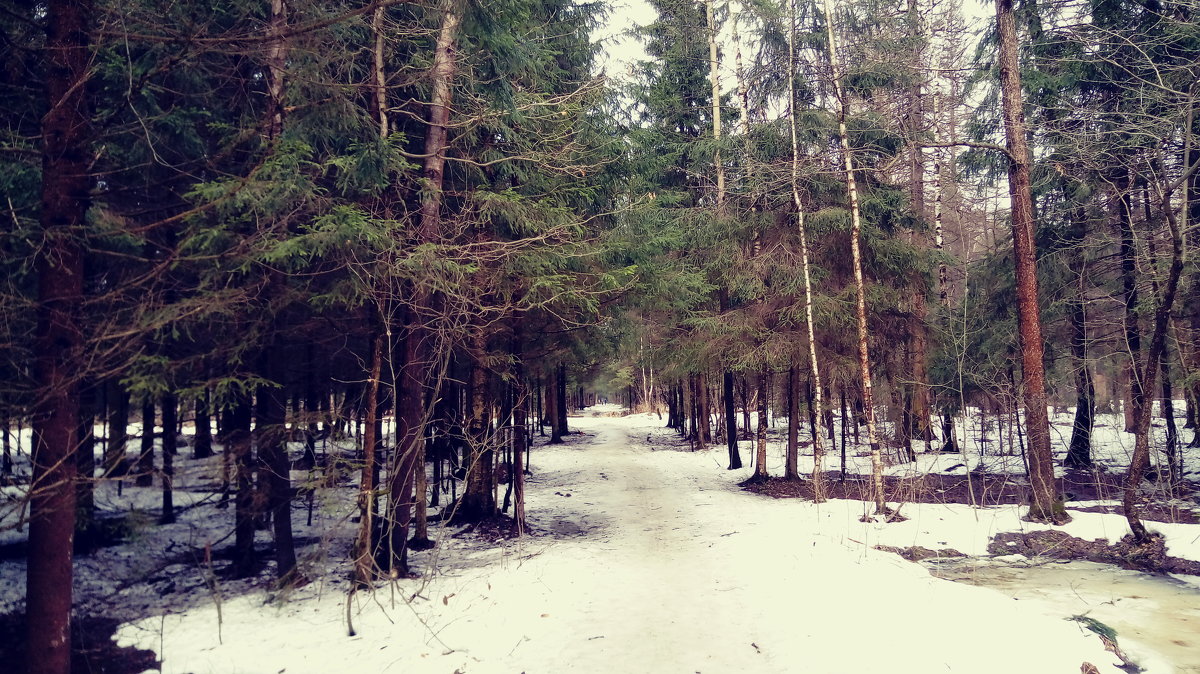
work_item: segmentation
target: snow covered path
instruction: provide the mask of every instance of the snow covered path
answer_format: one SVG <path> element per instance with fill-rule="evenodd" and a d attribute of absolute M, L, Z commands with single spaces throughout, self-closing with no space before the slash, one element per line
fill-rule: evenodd
<path fill-rule="evenodd" d="M 734 484 L 747 473 L 721 470 L 722 450 L 695 454 L 667 447 L 654 417 L 572 419 L 589 437 L 574 436 L 566 446 L 534 448 L 529 500 L 529 520 L 543 535 L 496 547 L 441 535 L 442 549 L 426 586 L 410 580 L 355 602 L 356 637 L 346 637 L 344 585 L 330 580 L 297 590 L 286 602 L 265 604 L 260 597 L 245 597 L 223 603 L 223 643 L 217 639 L 215 606 L 200 606 L 164 619 L 149 619 L 122 629 L 124 641 L 160 651 L 166 672 L 411 672 L 691 672 L 926 673 L 934 672 L 1075 674 L 1086 660 L 1105 672 L 1117 672 L 1097 637 L 1079 626 L 989 590 L 933 579 L 923 568 L 852 541 L 862 507 L 850 501 L 819 506 L 794 500 L 775 500 L 739 491 Z"/>

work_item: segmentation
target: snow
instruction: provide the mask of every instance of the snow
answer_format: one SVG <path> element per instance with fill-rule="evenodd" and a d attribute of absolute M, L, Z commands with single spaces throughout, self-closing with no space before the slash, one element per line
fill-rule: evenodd
<path fill-rule="evenodd" d="M 687 452 L 668 444 L 654 416 L 573 418 L 573 427 L 585 431 L 563 446 L 535 448 L 529 487 L 529 520 L 540 535 L 493 544 L 435 529 L 440 548 L 416 558 L 424 577 L 396 581 L 347 599 L 346 560 L 333 554 L 309 567 L 317 581 L 281 597 L 230 593 L 125 625 L 119 632 L 121 642 L 157 651 L 165 672 L 327 672 L 353 669 L 374 672 L 556 672 L 561 671 L 752 672 L 1076 672 L 1085 660 L 1107 672 L 1117 672 L 1099 639 L 1078 624 L 987 589 L 936 579 L 921 567 L 870 547 L 878 542 L 928 540 L 961 547 L 1011 523 L 1000 513 L 937 506 L 906 510 L 909 522 L 890 525 L 858 522 L 863 504 L 845 500 L 820 505 L 748 494 L 735 487 L 750 472 L 721 470 L 721 451 Z M 348 637 L 347 614 L 357 634 Z"/>

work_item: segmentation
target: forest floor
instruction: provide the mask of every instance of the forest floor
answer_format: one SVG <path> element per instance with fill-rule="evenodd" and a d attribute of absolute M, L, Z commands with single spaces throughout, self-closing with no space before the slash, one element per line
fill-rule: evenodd
<path fill-rule="evenodd" d="M 187 507 L 177 525 L 140 527 L 128 543 L 95 551 L 77 561 L 79 613 L 115 619 L 122 667 L 94 671 L 136 672 L 156 655 L 164 673 L 464 672 L 857 672 L 1074 673 L 1087 661 L 1106 674 L 1123 671 L 1087 621 L 1117 624 L 1118 607 L 1134 604 L 1145 623 L 1141 643 L 1118 637 L 1125 654 L 1153 674 L 1194 670 L 1154 646 L 1150 631 L 1186 650 L 1200 640 L 1200 616 L 1186 610 L 1200 604 L 1196 586 L 1168 580 L 1170 587 L 1113 590 L 1113 578 L 1151 577 L 1110 568 L 1059 567 L 1070 578 L 1096 572 L 1089 594 L 1058 578 L 1050 581 L 1082 598 L 1073 604 L 1018 588 L 1006 565 L 1003 592 L 937 578 L 929 572 L 953 550 L 992 564 L 1039 563 L 1035 558 L 989 551 L 998 534 L 1030 534 L 1051 528 L 1021 521 L 1019 507 L 904 502 L 902 522 L 863 521 L 864 502 L 842 498 L 822 504 L 751 493 L 739 487 L 752 470 L 727 471 L 724 447 L 693 452 L 653 415 L 572 417 L 572 433 L 564 445 L 534 447 L 528 489 L 529 537 L 496 540 L 454 527 L 432 529 L 439 546 L 412 559 L 421 577 L 384 583 L 373 593 L 349 594 L 348 567 L 353 489 L 330 489 L 316 501 L 313 525 L 307 525 L 301 500 L 295 515 L 307 585 L 281 593 L 269 590 L 268 574 L 242 581 L 224 580 L 220 550 L 227 545 L 233 509 L 217 510 L 210 486 L 199 478 L 176 499 Z M 1121 516 L 1097 511 L 1112 504 L 1087 500 L 1063 530 L 1081 539 L 1119 539 L 1126 531 Z M 1200 526 L 1182 521 L 1151 525 L 1166 536 L 1166 550 L 1182 559 L 1200 560 Z M 0 559 L 0 614 L 19 609 L 24 567 L 19 551 Z M 1003 584 L 953 560 L 937 574 L 997 588 Z M 125 508 L 152 513 L 154 489 L 125 488 Z M 936 553 L 924 568 L 876 546 L 903 551 L 921 547 Z M 777 474 L 782 450 L 774 443 L 768 463 Z M 13 551 L 20 538 L 10 529 L 3 537 Z M 0 640 L 16 636 L 0 623 Z M 211 469 L 193 461 L 191 470 Z"/>

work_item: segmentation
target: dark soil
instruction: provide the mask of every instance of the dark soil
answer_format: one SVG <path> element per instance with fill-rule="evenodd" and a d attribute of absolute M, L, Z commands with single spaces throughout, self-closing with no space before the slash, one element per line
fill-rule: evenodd
<path fill-rule="evenodd" d="M 72 620 L 72 674 L 139 674 L 144 671 L 160 669 L 155 652 L 129 647 L 119 647 L 112 638 L 121 621 L 109 618 L 89 616 L 77 617 Z M 0 615 L 0 661 L 3 671 L 15 674 L 26 670 L 26 623 L 23 611 Z"/>
<path fill-rule="evenodd" d="M 459 538 L 471 535 L 489 542 L 495 542 L 516 537 L 520 535 L 537 535 L 527 524 L 522 532 L 518 532 L 516 519 L 505 515 L 497 515 L 468 525 L 451 536 L 455 538 Z"/>
<path fill-rule="evenodd" d="M 891 552 L 899 555 L 906 560 L 917 562 L 927 559 L 934 558 L 959 557 L 965 557 L 968 555 L 951 548 L 947 548 L 934 550 L 920 546 L 915 546 L 903 548 L 883 545 L 878 545 L 875 549 L 887 552 Z"/>
<path fill-rule="evenodd" d="M 994 555 L 1022 554 L 1029 557 L 1040 557 L 1065 560 L 1083 560 L 1116 565 L 1124 568 L 1153 573 L 1178 573 L 1200 576 L 1200 562 L 1172 557 L 1166 554 L 1164 541 L 1161 536 L 1155 536 L 1148 542 L 1138 546 L 1129 535 L 1111 546 L 1103 539 L 1088 541 L 1074 537 L 1057 530 L 1045 530 L 1024 533 L 1016 532 L 1006 532 L 995 535 L 987 550 Z"/>
<path fill-rule="evenodd" d="M 969 476 L 933 474 L 912 478 L 885 477 L 885 492 L 889 502 L 952 503 L 979 505 L 1000 505 L 1023 504 L 1029 502 L 1029 490 L 1023 479 L 1015 480 L 1009 475 L 984 474 L 976 472 Z M 1059 491 L 1065 495 L 1070 508 L 1070 501 L 1116 500 L 1121 498 L 1124 475 L 1095 471 L 1069 470 L 1059 481 Z M 1194 524 L 1200 522 L 1194 509 L 1181 505 L 1180 501 L 1165 502 L 1151 498 L 1140 504 L 1142 518 L 1151 521 Z M 772 478 L 765 482 L 748 481 L 742 485 L 746 490 L 778 498 L 812 498 L 811 481 Z M 842 481 L 836 473 L 827 473 L 826 478 L 826 498 L 870 500 L 869 482 L 865 477 L 853 476 Z M 1121 513 L 1120 506 L 1089 506 L 1079 511 Z M 1182 493 L 1194 495 L 1198 486 L 1190 482 L 1183 486 Z"/>

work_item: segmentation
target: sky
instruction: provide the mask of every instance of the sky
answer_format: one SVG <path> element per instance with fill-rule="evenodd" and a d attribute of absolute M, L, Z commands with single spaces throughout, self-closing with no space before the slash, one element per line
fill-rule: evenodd
<path fill-rule="evenodd" d="M 610 77 L 619 78 L 628 76 L 637 61 L 646 59 L 646 54 L 639 41 L 629 33 L 637 27 L 646 25 L 654 20 L 656 13 L 646 0 L 615 0 L 609 4 L 609 12 L 605 24 L 595 32 L 595 38 L 603 44 L 602 66 Z M 991 15 L 995 6 L 987 0 L 962 0 L 964 14 L 972 27 Z M 696 39 L 704 39 L 703 35 L 697 35 Z"/>

